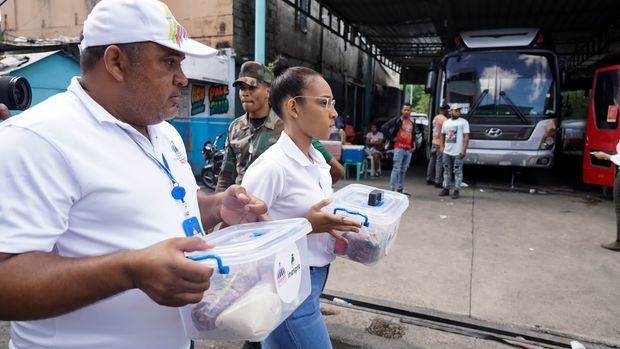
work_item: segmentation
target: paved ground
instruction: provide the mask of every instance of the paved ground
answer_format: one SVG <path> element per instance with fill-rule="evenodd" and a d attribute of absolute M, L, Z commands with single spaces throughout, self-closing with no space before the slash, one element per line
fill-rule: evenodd
<path fill-rule="evenodd" d="M 437 190 L 423 185 L 421 177 L 410 180 L 408 187 L 413 193 L 411 207 L 404 217 L 396 245 L 392 253 L 373 269 L 339 259 L 334 265 L 327 288 L 380 299 L 384 299 L 497 322 L 536 326 L 608 341 L 620 344 L 620 332 L 617 325 L 620 317 L 620 254 L 607 251 L 599 247 L 601 243 L 612 239 L 615 223 L 611 202 L 589 197 L 584 192 L 552 191 L 544 195 L 514 192 L 492 189 L 482 184 L 473 185 L 463 192 L 461 200 L 437 198 Z M 377 186 L 385 186 L 388 182 L 379 180 Z"/>
<path fill-rule="evenodd" d="M 430 309 L 498 324 L 511 324 L 526 328 L 558 332 L 620 346 L 620 301 L 620 254 L 603 250 L 600 245 L 614 237 L 615 222 L 612 203 L 600 197 L 597 190 L 589 192 L 575 183 L 574 178 L 565 178 L 549 171 L 523 173 L 517 177 L 515 191 L 510 190 L 510 173 L 504 170 L 466 169 L 465 180 L 471 186 L 463 190 L 461 200 L 437 198 L 438 189 L 424 185 L 422 172 L 419 166 L 410 171 L 405 190 L 413 194 L 409 209 L 403 217 L 397 242 L 391 253 L 373 268 L 338 259 L 333 265 L 326 292 L 345 292 L 382 302 L 386 300 L 408 306 Z M 501 348 L 503 344 L 428 329 L 423 327 L 400 323 L 398 318 L 386 318 L 375 314 L 326 304 L 326 320 L 338 348 Z M 399 324 L 404 332 L 400 339 L 387 339 L 370 334 L 366 329 L 377 316 Z M 239 342 L 225 343 L 202 342 L 197 348 L 240 348 Z M 388 181 L 385 173 L 382 178 L 366 180 L 367 184 L 387 189 Z M 6 324 L 0 324 L 0 347 L 6 347 Z M 338 183 L 339 188 L 351 181 Z"/>

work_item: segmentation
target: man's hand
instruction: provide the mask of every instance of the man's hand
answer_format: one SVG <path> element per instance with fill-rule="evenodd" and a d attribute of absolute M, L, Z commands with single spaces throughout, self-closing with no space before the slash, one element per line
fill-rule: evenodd
<path fill-rule="evenodd" d="M 466 150 L 464 150 L 460 152 L 459 155 L 462 160 L 466 155 Z"/>
<path fill-rule="evenodd" d="M 266 204 L 249 193 L 241 185 L 231 185 L 224 193 L 220 210 L 220 214 L 222 221 L 228 225 L 231 225 L 261 221 L 271 220 L 267 215 L 268 208 Z"/>
<path fill-rule="evenodd" d="M 608 154 L 603 152 L 598 151 L 591 154 L 599 160 L 610 160 L 611 158 L 612 157 Z"/>
<path fill-rule="evenodd" d="M 210 287 L 210 278 L 213 272 L 212 268 L 206 266 L 198 262 L 187 259 L 183 253 L 199 250 L 204 250 L 212 247 L 199 237 L 191 238 L 175 238 L 164 241 L 140 250 L 126 252 L 132 255 L 128 258 L 131 263 L 128 267 L 133 286 L 141 290 L 157 303 L 162 305 L 176 307 L 201 301 L 204 291 Z"/>
<path fill-rule="evenodd" d="M 305 214 L 305 218 L 311 223 L 313 229 L 311 233 L 322 233 L 326 232 L 338 239 L 347 241 L 336 232 L 338 231 L 350 231 L 359 232 L 361 225 L 355 222 L 346 220 L 344 217 L 339 217 L 322 211 L 321 209 L 331 203 L 331 199 L 324 199 L 312 206 L 310 210 Z"/>
<path fill-rule="evenodd" d="M 0 121 L 2 120 L 6 120 L 11 116 L 10 112 L 8 108 L 5 104 L 1 103 L 0 104 Z"/>

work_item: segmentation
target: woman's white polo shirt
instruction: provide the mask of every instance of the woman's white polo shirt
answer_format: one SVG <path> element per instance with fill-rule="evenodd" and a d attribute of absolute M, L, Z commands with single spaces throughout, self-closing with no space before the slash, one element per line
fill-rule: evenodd
<path fill-rule="evenodd" d="M 313 159 L 312 163 L 286 133 L 282 132 L 279 140 L 259 157 L 247 170 L 241 184 L 252 194 L 265 202 L 269 208 L 268 213 L 272 219 L 276 220 L 290 218 L 303 217 L 310 208 L 321 200 L 330 196 L 333 192 L 329 166 L 320 152 L 310 145 L 309 155 Z M 319 267 L 324 266 L 333 261 L 335 257 L 326 251 L 327 240 L 331 236 L 327 233 L 308 234 L 309 261 L 310 265 Z"/>

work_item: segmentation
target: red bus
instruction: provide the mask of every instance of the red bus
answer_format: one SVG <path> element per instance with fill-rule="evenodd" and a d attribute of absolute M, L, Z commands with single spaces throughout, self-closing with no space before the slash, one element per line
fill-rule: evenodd
<path fill-rule="evenodd" d="M 590 99 L 586 129 L 586 139 L 583 157 L 583 177 L 584 183 L 606 187 L 613 187 L 616 168 L 612 162 L 598 159 L 593 156 L 592 152 L 600 151 L 612 154 L 616 154 L 616 146 L 620 139 L 620 127 L 618 127 L 618 118 L 620 118 L 620 64 L 600 68 L 595 71 Z"/>

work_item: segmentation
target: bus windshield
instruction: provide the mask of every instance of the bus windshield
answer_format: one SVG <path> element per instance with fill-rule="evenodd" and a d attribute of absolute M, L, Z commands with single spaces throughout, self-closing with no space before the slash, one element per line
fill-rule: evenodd
<path fill-rule="evenodd" d="M 538 54 L 517 52 L 470 52 L 448 57 L 446 61 L 443 96 L 447 104 L 460 106 L 464 115 L 484 117 L 516 117 L 527 123 L 526 116 L 546 115 L 555 113 L 555 94 L 554 87 L 555 81 L 552 67 L 547 56 Z"/>

